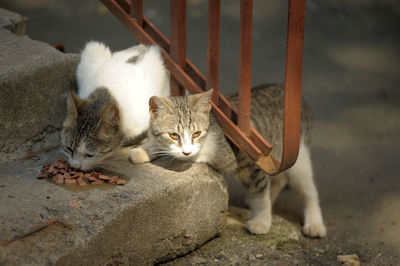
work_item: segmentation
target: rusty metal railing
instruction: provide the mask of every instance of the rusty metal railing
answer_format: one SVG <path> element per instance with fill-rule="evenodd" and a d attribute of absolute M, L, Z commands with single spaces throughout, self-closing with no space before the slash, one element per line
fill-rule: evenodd
<path fill-rule="evenodd" d="M 288 17 L 285 78 L 284 115 L 282 157 L 280 162 L 270 155 L 272 147 L 250 124 L 251 69 L 252 23 L 253 0 L 241 0 L 240 7 L 239 105 L 238 110 L 234 109 L 224 96 L 218 92 L 218 73 L 219 51 L 220 21 L 220 0 L 208 0 L 207 78 L 186 58 L 186 0 L 170 0 L 170 41 L 143 15 L 143 0 L 101 0 L 104 4 L 133 34 L 141 43 L 159 45 L 167 68 L 171 73 L 171 95 L 183 95 L 185 89 L 192 93 L 198 93 L 210 88 L 214 88 L 212 103 L 214 114 L 228 139 L 252 158 L 260 168 L 270 175 L 275 175 L 292 166 L 296 161 L 299 149 L 300 135 L 301 87 L 305 5 L 305 0 L 289 0 L 289 8 Z"/>

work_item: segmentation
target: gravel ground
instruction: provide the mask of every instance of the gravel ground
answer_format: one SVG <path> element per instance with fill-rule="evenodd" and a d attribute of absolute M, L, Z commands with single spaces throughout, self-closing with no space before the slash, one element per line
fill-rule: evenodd
<path fill-rule="evenodd" d="M 358 246 L 352 246 L 341 245 L 340 248 L 332 246 L 332 239 L 328 236 L 325 240 L 305 238 L 300 232 L 300 226 L 285 219 L 278 215 L 274 215 L 271 230 L 267 235 L 251 235 L 243 228 L 243 224 L 250 216 L 250 211 L 247 209 L 230 206 L 230 211 L 227 218 L 226 226 L 221 235 L 189 254 L 169 262 L 165 262 L 159 265 L 166 265 L 170 266 L 175 265 L 336 265 L 341 264 L 338 260 L 338 256 L 355 254 L 359 257 L 359 261 L 363 265 L 395 265 L 396 258 L 386 258 L 381 254 L 375 254 L 366 248 Z"/>

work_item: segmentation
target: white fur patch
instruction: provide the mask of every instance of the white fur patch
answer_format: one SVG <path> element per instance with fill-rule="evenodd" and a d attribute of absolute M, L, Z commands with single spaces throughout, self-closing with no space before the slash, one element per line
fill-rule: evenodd
<path fill-rule="evenodd" d="M 107 46 L 98 42 L 89 42 L 82 52 L 80 62 L 77 69 L 77 78 L 79 90 L 79 97 L 86 98 L 97 88 L 103 86 L 109 89 L 110 92 L 118 101 L 122 123 L 122 130 L 125 135 L 133 137 L 138 135 L 148 128 L 150 118 L 148 108 L 148 104 L 150 97 L 155 95 L 163 97 L 169 97 L 170 93 L 169 84 L 169 75 L 165 67 L 158 47 L 154 46 L 146 47 L 140 45 L 112 54 Z M 126 62 L 132 57 L 140 53 L 144 53 L 143 57 L 134 64 Z"/>
<path fill-rule="evenodd" d="M 198 158 L 197 157 L 196 162 L 201 163 L 209 163 L 211 157 L 212 159 L 215 155 L 215 150 L 214 139 L 216 136 L 210 132 L 207 136 L 205 140 L 202 144 L 201 147 L 201 151 L 200 148 L 200 144 L 198 144 L 198 148 L 196 149 L 200 150 L 200 152 Z"/>
<path fill-rule="evenodd" d="M 301 140 L 298 158 L 294 166 L 287 170 L 289 177 L 289 184 L 299 195 L 303 202 L 304 208 L 304 220 L 303 233 L 308 236 L 313 237 L 324 237 L 326 234 L 326 229 L 323 223 L 323 220 L 319 203 L 319 199 L 317 190 L 313 180 L 313 176 L 312 165 L 309 148 L 305 143 L 303 139 Z"/>
<path fill-rule="evenodd" d="M 147 151 L 140 147 L 139 148 L 135 148 L 130 151 L 129 158 L 132 163 L 137 164 L 145 163 L 150 161 L 151 160 L 147 152 Z"/>
<path fill-rule="evenodd" d="M 182 152 L 181 146 L 180 148 L 179 146 L 175 144 L 171 144 L 169 147 L 169 148 L 176 157 L 180 157 L 180 156 Z"/>
<path fill-rule="evenodd" d="M 86 153 L 86 146 L 85 142 L 81 142 L 79 146 L 76 148 L 76 152 L 73 155 L 70 161 L 71 166 L 78 169 L 83 168 L 87 162 L 86 161 L 83 155 Z"/>
<path fill-rule="evenodd" d="M 182 140 L 182 153 L 191 154 L 193 150 L 193 148 L 191 134 L 189 134 L 185 129 Z"/>

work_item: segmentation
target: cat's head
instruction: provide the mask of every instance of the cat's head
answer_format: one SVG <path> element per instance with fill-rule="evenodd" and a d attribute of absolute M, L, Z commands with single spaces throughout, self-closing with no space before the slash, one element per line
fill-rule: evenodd
<path fill-rule="evenodd" d="M 151 119 L 151 132 L 155 139 L 158 150 L 154 151 L 162 155 L 168 155 L 183 160 L 191 160 L 198 154 L 202 147 L 202 145 L 207 136 L 209 127 L 209 115 L 211 108 L 211 98 L 213 91 L 212 89 L 203 93 L 194 95 L 165 98 L 154 96 L 150 99 L 149 103 Z"/>
<path fill-rule="evenodd" d="M 100 164 L 106 158 L 112 154 L 120 147 L 122 140 L 122 136 L 119 113 L 118 107 L 110 101 L 111 97 L 106 89 L 97 89 L 93 95 L 87 99 L 80 99 L 77 95 L 72 92 L 68 95 L 67 114 L 61 133 L 61 145 L 66 155 L 71 166 L 78 169 L 85 170 L 89 170 Z"/>

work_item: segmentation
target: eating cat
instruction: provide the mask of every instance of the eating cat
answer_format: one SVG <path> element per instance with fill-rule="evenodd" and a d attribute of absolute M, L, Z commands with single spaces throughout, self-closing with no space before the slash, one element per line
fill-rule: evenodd
<path fill-rule="evenodd" d="M 252 212 L 251 218 L 246 222 L 245 227 L 253 234 L 265 234 L 269 231 L 271 223 L 271 207 L 280 192 L 287 184 L 299 194 L 304 206 L 304 218 L 303 233 L 310 237 L 324 237 L 326 232 L 319 204 L 318 193 L 313 180 L 313 174 L 310 153 L 310 131 L 311 117 L 307 107 L 303 102 L 301 117 L 302 121 L 300 149 L 298 159 L 294 166 L 286 171 L 276 176 L 269 176 L 256 166 L 246 153 L 239 150 L 227 141 L 211 110 L 211 102 L 212 90 L 199 94 L 166 98 L 154 96 L 149 101 L 151 119 L 148 141 L 139 147 L 132 149 L 130 153 L 130 160 L 134 163 L 141 163 L 148 162 L 159 156 L 171 156 L 177 159 L 208 164 L 224 175 L 235 175 L 245 187 L 248 204 Z M 251 96 L 251 124 L 275 147 L 271 154 L 276 158 L 280 158 L 281 137 L 283 124 L 283 87 L 274 85 L 264 85 L 252 89 Z M 227 97 L 234 107 L 239 104 L 237 94 Z"/>
<path fill-rule="evenodd" d="M 70 92 L 67 98 L 67 115 L 64 121 L 61 133 L 61 145 L 72 167 L 83 170 L 88 170 L 105 163 L 107 159 L 111 159 L 122 147 L 137 144 L 146 137 L 149 125 L 150 115 L 148 111 L 148 102 L 151 96 L 155 95 L 167 98 L 170 94 L 169 81 L 169 74 L 164 65 L 159 48 L 155 46 L 138 45 L 122 51 L 112 53 L 108 47 L 101 43 L 92 41 L 87 43 L 81 54 L 81 58 L 76 71 L 78 90 L 78 94 Z"/>

